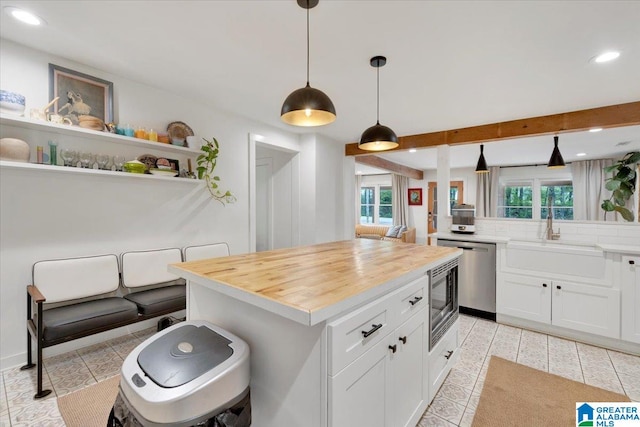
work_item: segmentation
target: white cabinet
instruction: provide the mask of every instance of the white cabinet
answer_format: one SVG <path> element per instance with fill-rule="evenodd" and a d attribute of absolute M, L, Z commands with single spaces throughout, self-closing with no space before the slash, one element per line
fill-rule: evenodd
<path fill-rule="evenodd" d="M 521 275 L 509 274 L 505 273 L 501 282 L 498 283 L 496 292 L 497 312 L 503 314 L 534 321 L 545 323 L 551 323 L 551 300 L 550 281 L 546 281 L 542 279 Z"/>
<path fill-rule="evenodd" d="M 427 342 L 427 312 L 424 307 L 406 321 L 369 349 L 361 356 L 337 374 L 329 377 L 329 425 L 333 427 L 372 426 L 415 426 L 419 420 L 428 403 Z"/>
<path fill-rule="evenodd" d="M 459 357 L 458 346 L 458 324 L 457 320 L 430 352 L 428 357 L 429 361 L 428 374 L 429 372 L 429 393 L 432 399 L 434 397 L 446 378 L 453 365 L 455 364 Z"/>
<path fill-rule="evenodd" d="M 571 329 L 578 331 L 615 338 L 620 338 L 620 292 L 616 289 L 547 278 L 541 278 L 505 273 L 497 291 L 497 313 Z"/>
<path fill-rule="evenodd" d="M 621 275 L 622 309 L 622 328 L 621 335 L 623 340 L 640 343 L 640 256 L 622 256 Z"/>

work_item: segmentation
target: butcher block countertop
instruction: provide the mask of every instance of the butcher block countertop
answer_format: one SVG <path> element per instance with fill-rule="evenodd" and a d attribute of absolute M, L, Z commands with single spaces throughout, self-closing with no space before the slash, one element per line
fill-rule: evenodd
<path fill-rule="evenodd" d="M 366 239 L 355 239 L 293 248 L 283 249 L 173 264 L 169 266 L 169 271 L 193 282 L 306 325 L 314 325 L 383 295 L 423 275 L 430 269 L 458 257 L 462 253 L 461 249 L 389 242 Z"/>

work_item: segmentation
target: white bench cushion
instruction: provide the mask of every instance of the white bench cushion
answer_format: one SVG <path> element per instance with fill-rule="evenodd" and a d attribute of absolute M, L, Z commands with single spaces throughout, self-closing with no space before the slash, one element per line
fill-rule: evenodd
<path fill-rule="evenodd" d="M 123 286 L 130 288 L 140 287 L 172 281 L 179 279 L 179 277 L 168 272 L 167 269 L 169 264 L 178 263 L 182 262 L 182 257 L 180 249 L 176 248 L 134 252 L 127 252 L 122 254 L 122 276 Z"/>
<path fill-rule="evenodd" d="M 42 261 L 33 264 L 33 283 L 46 298 L 46 303 L 53 303 L 98 295 L 116 291 L 119 285 L 119 277 L 118 260 L 116 255 L 102 255 L 100 256 Z"/>
<path fill-rule="evenodd" d="M 226 242 L 210 244 L 205 245 L 195 246 L 191 246 L 184 248 L 185 261 L 190 261 L 227 256 L 230 254 L 228 246 Z"/>

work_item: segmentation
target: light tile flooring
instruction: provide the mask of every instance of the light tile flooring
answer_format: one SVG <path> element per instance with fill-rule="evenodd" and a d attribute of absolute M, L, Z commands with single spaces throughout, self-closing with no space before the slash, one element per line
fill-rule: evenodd
<path fill-rule="evenodd" d="M 640 358 L 621 353 L 479 319 L 462 315 L 459 322 L 460 358 L 419 423 L 418 427 L 459 426 L 470 426 L 477 406 L 487 370 L 490 356 L 494 355 L 571 379 L 628 395 L 632 400 L 640 401 Z M 57 407 L 56 398 L 118 374 L 124 358 L 137 345 L 155 332 L 155 327 L 143 331 L 72 352 L 46 359 L 44 380 L 45 388 L 52 388 L 53 392 L 46 398 L 37 402 L 32 399 L 35 389 L 35 370 L 21 371 L 17 368 L 4 371 L 0 377 L 0 427 L 19 426 L 64 426 Z"/>

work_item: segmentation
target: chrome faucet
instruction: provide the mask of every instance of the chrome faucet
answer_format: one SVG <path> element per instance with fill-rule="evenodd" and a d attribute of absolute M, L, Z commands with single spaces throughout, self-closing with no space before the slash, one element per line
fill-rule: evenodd
<path fill-rule="evenodd" d="M 558 227 L 558 232 L 554 234 L 553 227 L 553 213 L 552 206 L 553 196 L 548 194 L 547 201 L 547 208 L 548 212 L 547 216 L 546 235 L 546 240 L 558 240 L 560 237 L 560 230 Z"/>

